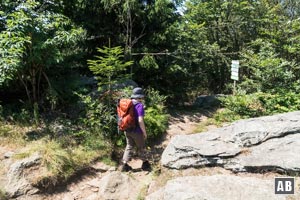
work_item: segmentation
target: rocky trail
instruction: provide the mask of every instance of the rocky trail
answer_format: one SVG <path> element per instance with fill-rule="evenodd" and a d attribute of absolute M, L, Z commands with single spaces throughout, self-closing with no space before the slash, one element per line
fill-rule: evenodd
<path fill-rule="evenodd" d="M 193 199 L 198 200 L 211 199 L 224 200 L 255 200 L 259 199 L 270 200 L 293 200 L 300 199 L 300 184 L 298 178 L 300 171 L 300 157 L 298 153 L 300 149 L 300 112 L 295 112 L 238 121 L 219 128 L 212 126 L 206 127 L 206 132 L 195 134 L 195 130 L 200 123 L 206 121 L 211 114 L 207 111 L 182 111 L 172 112 L 169 123 L 169 128 L 162 140 L 148 148 L 149 158 L 154 167 L 150 173 L 140 170 L 141 161 L 135 158 L 129 163 L 133 168 L 132 172 L 121 173 L 118 169 L 100 162 L 95 163 L 87 170 L 78 174 L 67 184 L 56 188 L 48 193 L 38 194 L 26 194 L 15 199 L 20 200 L 53 200 L 95 200 L 110 199 L 123 200 L 127 199 L 134 200 L 176 200 Z M 287 195 L 274 195 L 274 177 L 295 177 L 295 194 Z"/>
<path fill-rule="evenodd" d="M 190 111 L 185 112 L 183 111 L 177 112 L 173 111 L 170 117 L 169 128 L 163 138 L 151 147 L 148 147 L 148 156 L 153 164 L 153 168 L 152 172 L 145 172 L 140 169 L 142 162 L 138 159 L 133 159 L 129 164 L 133 168 L 132 172 L 124 173 L 120 173 L 118 169 L 100 162 L 93 164 L 89 169 L 79 173 L 66 184 L 58 187 L 48 192 L 41 194 L 28 194 L 16 198 L 16 200 L 54 200 L 94 200 L 101 199 L 101 195 L 105 196 L 103 199 L 144 199 L 147 194 L 154 191 L 160 187 L 163 180 L 156 182 L 157 174 L 160 170 L 159 162 L 164 149 L 168 144 L 171 138 L 175 135 L 182 135 L 191 134 L 197 126 L 197 124 L 208 119 L 205 113 Z M 121 176 L 124 180 L 119 180 Z M 129 184 L 130 189 L 126 188 Z"/>

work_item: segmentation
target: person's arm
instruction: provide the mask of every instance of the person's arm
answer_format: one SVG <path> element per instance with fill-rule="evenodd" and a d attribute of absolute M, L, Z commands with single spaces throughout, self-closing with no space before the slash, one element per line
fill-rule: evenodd
<path fill-rule="evenodd" d="M 147 137 L 147 135 L 144 121 L 144 117 L 143 116 L 139 116 L 138 119 L 139 125 L 143 133 L 145 140 Z"/>

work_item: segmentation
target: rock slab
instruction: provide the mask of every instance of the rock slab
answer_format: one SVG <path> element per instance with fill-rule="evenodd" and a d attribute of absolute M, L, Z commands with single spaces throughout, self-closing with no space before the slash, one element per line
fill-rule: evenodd
<path fill-rule="evenodd" d="M 168 168 L 179 169 L 183 169 L 191 167 L 216 166 L 220 166 L 237 172 L 252 171 L 263 169 L 291 173 L 300 172 L 300 157 L 298 154 L 300 151 L 300 111 L 288 113 L 236 121 L 228 126 L 205 132 L 192 135 L 179 135 L 172 138 L 169 144 L 163 153 L 161 161 L 162 165 Z"/>
<path fill-rule="evenodd" d="M 196 176 L 182 177 L 178 178 L 168 181 L 165 187 L 154 193 L 153 193 L 146 197 L 146 200 L 256 200 L 260 199 L 267 200 L 278 200 L 295 199 L 299 199 L 299 194 L 289 196 L 285 195 L 275 195 L 274 190 L 274 180 L 263 180 L 258 178 L 252 177 L 240 177 L 232 175 L 214 175 L 212 176 Z"/>

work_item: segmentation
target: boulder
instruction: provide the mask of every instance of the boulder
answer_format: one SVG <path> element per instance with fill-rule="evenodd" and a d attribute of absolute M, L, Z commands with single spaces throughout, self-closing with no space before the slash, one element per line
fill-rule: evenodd
<path fill-rule="evenodd" d="M 221 166 L 236 171 L 253 171 L 262 169 L 267 170 L 275 170 L 283 172 L 300 172 L 300 157 L 296 155 L 300 150 L 300 121 L 300 111 L 288 113 L 237 121 L 227 126 L 206 132 L 192 135 L 179 135 L 171 139 L 169 144 L 162 154 L 161 162 L 163 166 L 176 169 L 182 169 L 192 167 L 215 166 Z"/>
<path fill-rule="evenodd" d="M 221 101 L 218 99 L 224 95 L 199 95 L 201 96 L 197 97 L 194 103 L 194 105 L 199 107 L 206 108 L 210 108 L 215 107 L 220 105 Z"/>
<path fill-rule="evenodd" d="M 8 182 L 5 186 L 5 190 L 7 193 L 9 197 L 16 197 L 27 194 L 34 194 L 38 192 L 39 191 L 37 188 L 33 187 L 29 180 L 26 178 L 28 178 L 25 174 L 25 170 L 33 166 L 41 164 L 40 163 L 41 159 L 40 155 L 36 154 L 35 154 L 27 158 L 23 159 L 16 162 L 11 165 L 7 173 L 7 178 Z"/>
<path fill-rule="evenodd" d="M 300 150 L 300 134 L 292 134 L 281 138 L 277 138 L 271 139 L 257 146 L 249 148 L 248 152 L 239 155 L 229 161 L 224 167 L 231 170 L 236 171 L 247 171 L 251 172 L 268 171 L 274 171 L 284 173 L 288 173 L 293 174 L 293 172 L 300 172 L 300 158 L 299 154 Z"/>
<path fill-rule="evenodd" d="M 299 199 L 300 195 L 298 193 L 289 197 L 286 195 L 275 195 L 274 188 L 274 179 L 261 179 L 254 177 L 240 177 L 232 175 L 215 175 L 211 176 L 193 176 L 181 177 L 168 181 L 166 185 L 161 189 L 147 196 L 145 200 L 244 200 L 256 200 L 260 199 L 267 200 L 283 200 L 291 198 Z"/>
<path fill-rule="evenodd" d="M 99 188 L 98 199 L 116 199 L 121 200 L 136 199 L 137 189 L 138 189 L 135 184 L 136 184 L 131 177 L 124 173 L 118 172 L 120 171 L 116 171 L 111 173 L 110 173 L 103 177 L 100 181 Z"/>

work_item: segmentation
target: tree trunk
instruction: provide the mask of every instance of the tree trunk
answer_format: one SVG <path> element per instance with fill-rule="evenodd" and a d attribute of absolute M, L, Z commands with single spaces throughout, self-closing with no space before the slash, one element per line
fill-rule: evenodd
<path fill-rule="evenodd" d="M 31 75 L 32 94 L 33 104 L 33 108 L 34 120 L 37 126 L 39 123 L 39 109 L 38 102 L 37 85 L 37 72 L 35 67 L 33 67 L 30 73 Z"/>
<path fill-rule="evenodd" d="M 20 80 L 25 89 L 28 100 L 31 105 L 32 102 L 32 98 L 31 100 L 30 92 L 27 85 L 21 75 L 18 73 L 18 77 Z"/>

